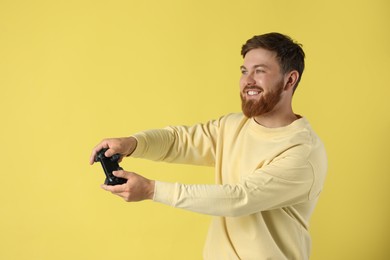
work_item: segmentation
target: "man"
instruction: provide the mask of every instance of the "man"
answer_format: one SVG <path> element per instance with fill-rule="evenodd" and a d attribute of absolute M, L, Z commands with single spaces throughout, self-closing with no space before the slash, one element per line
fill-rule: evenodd
<path fill-rule="evenodd" d="M 323 186 L 327 168 L 327 160 L 324 146 L 314 132 L 305 118 L 294 113 L 292 109 L 292 98 L 304 71 L 304 53 L 301 47 L 287 36 L 277 33 L 269 33 L 251 38 L 243 45 L 241 53 L 244 59 L 241 68 L 240 90 L 243 114 L 230 114 L 204 124 L 200 124 L 189 127 L 185 126 L 168 127 L 163 129 L 145 131 L 126 138 L 105 139 L 94 148 L 90 160 L 91 165 L 97 152 L 103 148 L 109 148 L 105 154 L 111 156 L 116 153 L 126 156 L 140 157 L 158 161 L 215 166 L 216 185 L 189 185 L 149 180 L 135 173 L 124 171 L 115 172 L 116 176 L 128 179 L 126 184 L 115 186 L 102 185 L 102 188 L 122 197 L 127 201 L 137 201 L 149 199 L 175 207 L 214 216 L 208 234 L 204 250 L 204 259 L 218 260 L 233 259 L 309 259 L 311 243 L 308 231 L 308 223 Z"/>

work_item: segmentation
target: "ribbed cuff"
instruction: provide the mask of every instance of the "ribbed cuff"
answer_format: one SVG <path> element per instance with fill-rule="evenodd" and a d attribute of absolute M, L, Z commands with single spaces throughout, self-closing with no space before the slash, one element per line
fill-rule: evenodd
<path fill-rule="evenodd" d="M 170 206 L 174 206 L 174 200 L 175 192 L 177 188 L 178 183 L 172 183 L 157 181 L 155 181 L 155 187 L 153 201 L 165 204 Z"/>
<path fill-rule="evenodd" d="M 137 144 L 136 148 L 131 155 L 131 157 L 138 158 L 142 157 L 145 152 L 147 144 L 143 134 L 142 133 L 138 133 L 131 136 L 133 137 L 137 140 Z"/>

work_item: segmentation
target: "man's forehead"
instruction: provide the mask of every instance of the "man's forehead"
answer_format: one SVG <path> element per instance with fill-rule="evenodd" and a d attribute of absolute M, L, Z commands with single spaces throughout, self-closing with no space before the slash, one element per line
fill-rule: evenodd
<path fill-rule="evenodd" d="M 278 63 L 275 52 L 271 51 L 261 48 L 257 48 L 249 51 L 246 54 L 243 61 L 243 66 L 247 68 L 260 67 L 273 67 L 274 65 L 278 65 Z"/>

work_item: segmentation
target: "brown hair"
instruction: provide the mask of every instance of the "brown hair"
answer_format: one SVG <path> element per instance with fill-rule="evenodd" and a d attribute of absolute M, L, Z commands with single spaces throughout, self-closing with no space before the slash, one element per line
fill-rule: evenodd
<path fill-rule="evenodd" d="M 255 36 L 250 39 L 242 46 L 241 53 L 243 57 L 252 49 L 261 48 L 271 51 L 275 52 L 282 72 L 284 74 L 294 70 L 298 71 L 299 77 L 295 86 L 294 87 L 294 92 L 297 87 L 301 79 L 304 70 L 305 64 L 304 62 L 305 54 L 302 48 L 302 45 L 298 43 L 293 41 L 289 36 L 274 32 L 261 35 Z"/>

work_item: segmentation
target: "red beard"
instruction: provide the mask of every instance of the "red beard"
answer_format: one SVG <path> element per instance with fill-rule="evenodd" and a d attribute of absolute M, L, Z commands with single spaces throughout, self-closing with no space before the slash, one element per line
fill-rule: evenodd
<path fill-rule="evenodd" d="M 262 95 L 259 100 L 246 100 L 246 99 L 241 92 L 240 95 L 242 103 L 242 110 L 245 116 L 249 118 L 262 115 L 267 113 L 273 110 L 273 108 L 277 105 L 281 98 L 281 94 L 283 90 L 283 86 L 281 83 L 275 91 L 264 93 L 263 91 Z M 248 87 L 244 89 L 245 92 L 247 88 L 251 88 L 249 87 Z"/>

